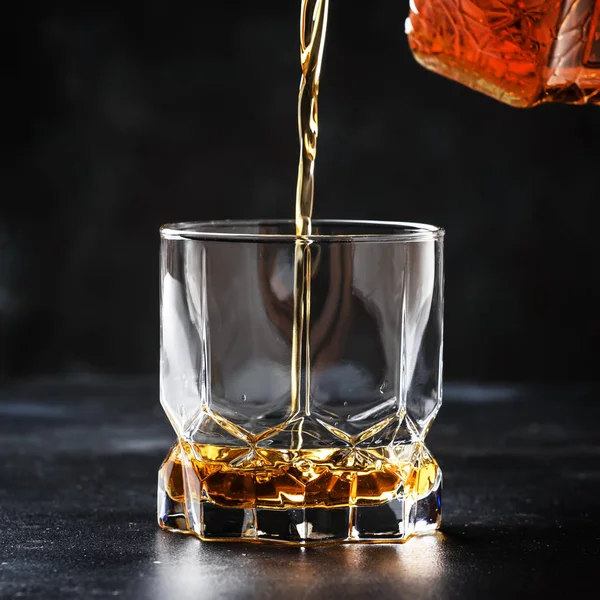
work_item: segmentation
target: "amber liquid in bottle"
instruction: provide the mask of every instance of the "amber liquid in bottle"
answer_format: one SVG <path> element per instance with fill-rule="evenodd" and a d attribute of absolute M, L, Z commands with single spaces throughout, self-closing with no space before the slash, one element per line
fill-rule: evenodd
<path fill-rule="evenodd" d="M 271 508 L 280 509 L 377 505 L 392 499 L 400 492 L 419 496 L 432 489 L 438 473 L 437 464 L 420 443 L 403 445 L 397 448 L 353 448 L 351 439 L 346 448 L 306 449 L 302 447 L 302 425 L 295 431 L 292 446 L 286 450 L 257 447 L 258 437 L 251 440 L 253 448 L 250 454 L 247 446 L 233 447 L 181 442 L 175 444 L 161 467 L 164 490 L 175 503 L 183 503 L 185 498 L 184 481 L 198 481 L 199 500 L 230 508 Z M 294 409 L 310 415 L 310 317 L 312 256 L 310 236 L 312 231 L 311 221 L 314 197 L 314 173 L 318 133 L 318 99 L 320 75 L 327 24 L 328 0 L 301 0 L 300 47 L 302 74 L 298 102 L 298 118 L 300 153 L 295 213 L 296 230 L 293 327 L 291 362 L 291 403 Z"/>
<path fill-rule="evenodd" d="M 528 107 L 547 102 L 557 102 L 575 104 L 600 104 L 600 0 L 411 0 L 406 29 L 411 49 L 417 61 L 429 69 L 514 106 Z"/>

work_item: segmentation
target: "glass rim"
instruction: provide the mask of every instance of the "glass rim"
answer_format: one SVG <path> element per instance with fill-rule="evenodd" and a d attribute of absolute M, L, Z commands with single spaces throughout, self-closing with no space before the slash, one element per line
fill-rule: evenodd
<path fill-rule="evenodd" d="M 442 239 L 446 231 L 440 227 L 422 223 L 398 221 L 330 219 L 313 219 L 312 224 L 317 226 L 328 225 L 337 225 L 342 229 L 342 233 L 328 234 L 314 234 L 301 238 L 309 241 L 322 242 L 409 242 L 435 241 Z M 295 242 L 298 238 L 294 233 L 273 233 L 233 231 L 218 231 L 219 228 L 227 229 L 257 226 L 293 226 L 295 222 L 291 219 L 234 219 L 230 220 L 198 221 L 169 223 L 160 227 L 160 235 L 162 239 L 174 240 L 205 241 L 254 241 L 261 242 L 284 241 Z M 343 227 L 363 227 L 374 230 L 366 233 L 343 233 Z M 377 228 L 395 229 L 400 231 L 377 232 Z"/>

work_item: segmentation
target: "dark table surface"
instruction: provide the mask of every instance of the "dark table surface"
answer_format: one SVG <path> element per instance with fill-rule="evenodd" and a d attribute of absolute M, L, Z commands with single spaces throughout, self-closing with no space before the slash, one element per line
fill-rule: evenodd
<path fill-rule="evenodd" d="M 447 385 L 444 405 L 430 435 L 429 445 L 444 470 L 445 483 L 443 532 L 398 545 L 343 545 L 306 549 L 238 544 L 204 544 L 193 538 L 159 531 L 155 519 L 156 472 L 174 436 L 158 405 L 156 385 L 150 380 L 50 381 L 6 386 L 0 390 L 0 597 L 5 598 L 147 598 L 151 599 L 324 598 L 413 598 L 485 599 L 490 598 L 571 598 L 585 589 L 598 598 L 597 576 L 600 571 L 600 405 L 593 390 L 570 388 L 552 389 Z"/>

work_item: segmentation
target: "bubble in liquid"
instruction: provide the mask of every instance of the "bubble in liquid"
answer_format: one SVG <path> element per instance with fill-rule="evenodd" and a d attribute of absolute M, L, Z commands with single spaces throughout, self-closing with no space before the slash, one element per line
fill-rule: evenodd
<path fill-rule="evenodd" d="M 346 402 L 345 400 L 343 403 L 344 406 L 347 406 L 348 404 L 347 400 Z"/>
<path fill-rule="evenodd" d="M 247 395 L 245 394 L 243 394 L 241 398 L 243 402 L 244 400 L 244 403 L 247 399 Z"/>

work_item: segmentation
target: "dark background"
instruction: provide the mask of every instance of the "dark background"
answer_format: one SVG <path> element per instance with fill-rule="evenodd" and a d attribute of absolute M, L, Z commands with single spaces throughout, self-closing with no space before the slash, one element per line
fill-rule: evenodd
<path fill-rule="evenodd" d="M 296 97 L 299 78 L 298 1 L 166 3 L 153 0 L 142 3 L 45 3 L 34 11 L 30 5 L 17 5 L 13 31 L 17 77 L 4 90 L 14 109 L 5 113 L 8 174 L 0 201 L 0 380 L 33 375 L 156 372 L 158 352 L 158 227 L 166 221 L 292 216 L 297 162 Z M 485 381 L 595 381 L 600 322 L 595 207 L 600 197 L 600 111 L 593 107 L 546 106 L 530 110 L 515 110 L 425 71 L 413 61 L 403 32 L 408 2 L 385 0 L 368 3 L 332 0 L 320 105 L 322 130 L 317 170 L 316 217 L 418 220 L 447 228 L 445 378 Z"/>

